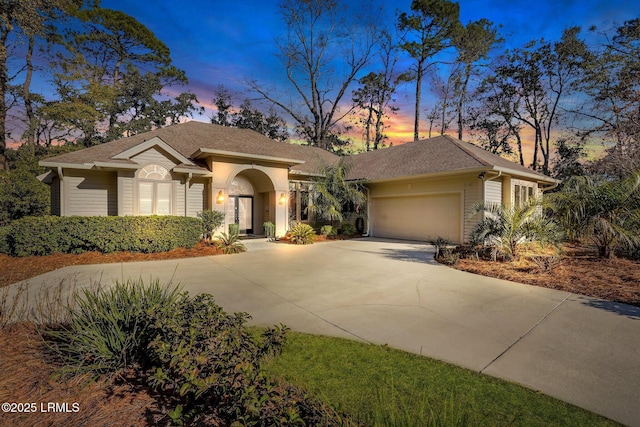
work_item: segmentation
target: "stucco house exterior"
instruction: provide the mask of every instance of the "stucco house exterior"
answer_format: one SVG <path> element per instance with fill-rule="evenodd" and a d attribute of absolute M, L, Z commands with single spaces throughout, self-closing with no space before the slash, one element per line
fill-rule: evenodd
<path fill-rule="evenodd" d="M 338 156 L 321 149 L 275 141 L 253 131 L 192 121 L 171 126 L 47 159 L 40 162 L 49 172 L 40 178 L 51 187 L 52 215 L 166 215 L 195 216 L 205 208 L 225 212 L 225 231 L 230 223 L 237 223 L 243 234 L 262 234 L 262 223 L 269 221 L 276 225 L 276 235 L 284 235 L 292 220 L 306 220 L 305 204 L 319 165 L 337 162 Z M 477 217 L 469 218 L 468 211 L 478 201 L 493 201 L 507 204 L 518 203 L 556 185 L 556 181 L 472 145 L 447 136 L 438 137 L 352 156 L 351 178 L 364 180 L 369 194 L 368 206 L 361 211 L 369 236 L 423 240 L 438 236 L 457 242 L 466 241 Z"/>

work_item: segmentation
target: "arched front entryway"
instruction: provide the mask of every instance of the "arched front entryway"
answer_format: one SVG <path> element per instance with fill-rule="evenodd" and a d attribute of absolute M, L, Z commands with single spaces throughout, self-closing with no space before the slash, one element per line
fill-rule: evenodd
<path fill-rule="evenodd" d="M 231 181 L 228 188 L 227 213 L 227 219 L 229 223 L 234 223 L 238 224 L 240 234 L 263 234 L 263 222 L 275 222 L 275 188 L 270 178 L 264 172 L 254 169 L 247 169 L 237 174 Z"/>

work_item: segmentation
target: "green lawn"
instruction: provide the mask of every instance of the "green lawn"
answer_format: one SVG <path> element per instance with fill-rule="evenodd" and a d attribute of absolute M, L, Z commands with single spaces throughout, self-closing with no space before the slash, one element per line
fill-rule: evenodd
<path fill-rule="evenodd" d="M 290 332 L 283 354 L 269 363 L 266 370 L 276 376 L 305 387 L 326 400 L 335 407 L 352 415 L 359 421 L 368 425 L 393 426 L 508 425 L 537 426 L 564 425 L 586 426 L 617 425 L 613 422 L 563 402 L 510 383 L 438 361 L 381 346 L 368 345 L 348 340 Z"/>

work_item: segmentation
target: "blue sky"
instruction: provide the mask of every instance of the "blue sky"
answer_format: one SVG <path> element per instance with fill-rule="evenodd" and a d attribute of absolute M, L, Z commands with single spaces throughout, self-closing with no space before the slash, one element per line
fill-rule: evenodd
<path fill-rule="evenodd" d="M 197 94 L 202 105 L 210 105 L 216 89 L 221 84 L 237 94 L 240 100 L 245 97 L 243 82 L 244 78 L 255 78 L 268 85 L 283 85 L 284 75 L 277 59 L 274 39 L 284 31 L 277 0 L 242 0 L 230 2 L 195 0 L 179 2 L 160 0 L 153 1 L 103 0 L 103 7 L 121 10 L 133 16 L 148 27 L 170 48 L 175 66 L 185 70 L 190 81 L 189 89 Z M 460 5 L 462 23 L 485 17 L 499 25 L 507 47 L 517 47 L 530 40 L 542 38 L 553 40 L 558 39 L 564 28 L 575 25 L 582 26 L 585 30 L 594 25 L 604 29 L 613 27 L 640 15 L 640 2 L 633 0 L 612 1 L 608 0 L 461 0 Z M 385 12 L 379 16 L 380 20 L 392 24 L 395 20 L 395 10 L 410 11 L 411 0 L 389 2 L 375 1 L 379 4 L 384 4 Z M 400 117 L 411 117 L 412 87 L 406 87 L 397 99 L 401 105 Z M 205 120 L 212 110 L 208 110 L 199 120 Z"/>
<path fill-rule="evenodd" d="M 134 17 L 149 28 L 170 48 L 174 65 L 186 71 L 189 82 L 188 89 L 197 95 L 201 104 L 208 107 L 204 115 L 195 119 L 207 121 L 212 112 L 210 106 L 217 87 L 222 84 L 238 97 L 238 103 L 245 98 L 243 80 L 253 77 L 267 86 L 285 87 L 284 74 L 276 55 L 275 38 L 284 32 L 277 0 L 242 0 L 230 1 L 208 0 L 171 1 L 163 0 L 102 0 L 102 7 L 120 10 Z M 603 29 L 615 27 L 627 20 L 640 16 L 640 2 L 636 0 L 510 0 L 461 0 L 460 5 L 461 21 L 465 23 L 485 17 L 502 26 L 501 33 L 506 40 L 505 47 L 517 47 L 530 40 L 542 38 L 553 40 L 558 39 L 565 27 L 580 25 L 586 30 L 593 24 Z M 407 85 L 398 96 L 400 111 L 394 123 L 403 128 L 396 138 L 410 139 L 413 96 L 413 86 Z M 410 12 L 411 0 L 393 1 L 373 0 L 376 5 L 384 5 L 384 12 L 378 16 L 379 21 L 394 25 L 396 10 Z M 425 87 L 425 106 L 429 103 L 428 88 Z"/>

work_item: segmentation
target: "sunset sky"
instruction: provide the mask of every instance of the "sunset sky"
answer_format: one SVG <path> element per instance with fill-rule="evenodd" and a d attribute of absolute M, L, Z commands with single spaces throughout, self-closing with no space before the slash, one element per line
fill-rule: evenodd
<path fill-rule="evenodd" d="M 207 108 L 205 114 L 194 119 L 207 122 L 212 114 L 211 103 L 217 87 L 222 84 L 237 97 L 238 103 L 247 96 L 243 82 L 246 78 L 255 78 L 266 86 L 286 87 L 283 69 L 276 55 L 277 51 L 274 41 L 284 31 L 277 0 L 242 0 L 225 2 L 216 0 L 165 1 L 102 0 L 102 7 L 120 10 L 134 17 L 156 34 L 171 50 L 174 65 L 186 71 L 189 82 L 188 89 L 197 95 L 201 104 Z M 505 40 L 505 47 L 519 47 L 529 40 L 543 38 L 556 41 L 565 27 L 580 25 L 586 30 L 593 25 L 603 29 L 613 28 L 627 20 L 640 16 L 640 2 L 635 0 L 461 0 L 460 4 L 461 22 L 465 23 L 485 17 L 502 26 L 500 31 Z M 387 131 L 393 143 L 400 143 L 412 139 L 413 85 L 404 85 L 397 97 L 399 113 L 391 121 L 393 127 Z M 377 1 L 386 10 L 378 16 L 381 22 L 394 23 L 396 10 L 410 12 L 411 0 Z M 424 107 L 430 105 L 429 90 L 426 85 Z M 426 123 L 421 126 L 426 136 Z M 344 98 L 350 102 L 351 95 Z"/>

